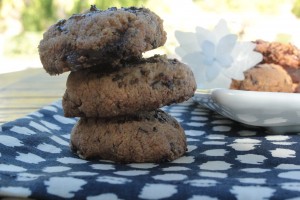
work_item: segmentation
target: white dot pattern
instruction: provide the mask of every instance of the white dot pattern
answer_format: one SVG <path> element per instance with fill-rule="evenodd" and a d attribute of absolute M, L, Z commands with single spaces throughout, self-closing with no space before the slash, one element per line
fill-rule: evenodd
<path fill-rule="evenodd" d="M 250 197 L 254 199 L 297 199 L 300 195 L 300 134 L 271 135 L 268 130 L 244 125 L 226 118 L 191 101 L 162 108 L 167 112 L 176 117 L 186 131 L 188 150 L 186 154 L 180 158 L 168 163 L 142 163 L 120 164 L 105 160 L 82 160 L 70 151 L 69 144 L 69 134 L 78 118 L 64 118 L 60 100 L 18 120 L 4 124 L 0 128 L 0 197 L 6 197 L 40 199 L 113 199 L 117 200 L 134 199 L 202 199 L 212 200 L 223 199 L 246 199 Z"/>

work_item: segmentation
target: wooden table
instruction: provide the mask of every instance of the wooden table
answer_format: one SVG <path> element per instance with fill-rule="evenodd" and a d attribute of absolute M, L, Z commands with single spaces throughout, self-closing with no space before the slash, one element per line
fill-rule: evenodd
<path fill-rule="evenodd" d="M 33 68 L 22 71 L 4 74 L 0 74 L 0 124 L 16 119 L 36 110 L 40 109 L 42 106 L 47 105 L 56 100 L 60 99 L 64 93 L 66 81 L 68 74 L 68 72 L 58 76 L 51 76 L 45 72 L 43 68 Z"/>

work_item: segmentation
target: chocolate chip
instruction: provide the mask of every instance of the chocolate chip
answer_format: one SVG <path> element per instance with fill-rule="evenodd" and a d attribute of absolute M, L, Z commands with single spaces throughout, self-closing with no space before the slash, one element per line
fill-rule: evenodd
<path fill-rule="evenodd" d="M 138 130 L 145 133 L 150 133 L 148 131 L 140 127 L 139 128 Z"/>
<path fill-rule="evenodd" d="M 152 48 L 156 48 L 159 47 L 159 43 L 160 44 L 157 40 L 153 39 L 155 40 L 150 44 L 154 47 Z"/>
<path fill-rule="evenodd" d="M 169 61 L 173 64 L 177 64 L 179 61 L 177 59 L 173 59 Z"/>
<path fill-rule="evenodd" d="M 253 85 L 257 85 L 258 83 L 257 79 L 255 77 L 251 76 L 250 77 L 251 81 Z"/>
<path fill-rule="evenodd" d="M 174 88 L 174 84 L 172 80 L 167 80 L 163 82 L 163 86 L 164 85 L 170 89 L 173 89 Z"/>
<path fill-rule="evenodd" d="M 137 78 L 130 80 L 130 84 L 133 85 L 138 83 L 139 81 L 139 79 Z"/>
<path fill-rule="evenodd" d="M 151 87 L 154 89 L 158 89 L 159 81 L 155 81 L 151 83 Z"/>
<path fill-rule="evenodd" d="M 90 10 L 92 12 L 99 11 L 99 9 L 97 9 L 96 5 L 91 5 Z"/>
<path fill-rule="evenodd" d="M 118 74 L 116 74 L 112 79 L 113 82 L 115 82 L 123 79 L 124 77 L 124 75 Z"/>
<path fill-rule="evenodd" d="M 163 157 L 158 161 L 162 163 L 165 162 L 169 162 L 171 160 L 167 157 L 169 156 L 167 155 Z"/>
<path fill-rule="evenodd" d="M 126 11 L 136 14 L 136 13 L 141 11 L 144 9 L 142 8 L 132 7 L 126 8 L 122 7 L 123 10 Z"/>
<path fill-rule="evenodd" d="M 107 9 L 110 11 L 116 11 L 118 9 L 116 7 L 112 7 Z"/>
<path fill-rule="evenodd" d="M 119 88 L 124 87 L 127 85 L 123 82 L 119 82 L 118 85 Z"/>
<path fill-rule="evenodd" d="M 141 68 L 140 73 L 144 76 L 148 76 L 150 74 L 150 70 L 142 69 Z"/>
<path fill-rule="evenodd" d="M 158 121 L 163 123 L 167 122 L 167 119 L 162 115 L 158 112 L 157 111 L 154 115 L 155 118 L 159 120 Z"/>
<path fill-rule="evenodd" d="M 66 20 L 64 19 L 60 20 L 56 23 L 55 27 L 56 25 L 57 30 L 61 32 L 66 31 L 64 27 L 62 26 L 65 24 Z"/>

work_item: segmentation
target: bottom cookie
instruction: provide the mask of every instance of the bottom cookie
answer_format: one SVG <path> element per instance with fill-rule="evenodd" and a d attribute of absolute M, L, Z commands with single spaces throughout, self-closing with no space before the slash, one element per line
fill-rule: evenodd
<path fill-rule="evenodd" d="M 117 117 L 109 119 L 93 118 L 81 118 L 74 127 L 71 134 L 71 140 L 70 144 L 71 150 L 84 159 L 96 158 L 115 161 L 115 162 L 130 163 L 153 162 L 157 163 L 171 161 L 183 155 L 187 151 L 186 137 L 183 129 L 175 119 L 160 109 L 149 112 L 141 113 L 135 116 L 129 116 Z"/>

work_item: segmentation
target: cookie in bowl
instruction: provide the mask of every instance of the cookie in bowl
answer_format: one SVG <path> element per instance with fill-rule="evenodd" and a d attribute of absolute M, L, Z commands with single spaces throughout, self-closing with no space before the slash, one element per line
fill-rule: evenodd
<path fill-rule="evenodd" d="M 291 78 L 288 74 L 281 66 L 274 64 L 261 64 L 251 68 L 244 73 L 245 77 L 245 79 L 240 81 L 238 80 L 233 80 L 231 84 L 230 89 L 242 90 L 255 91 L 282 92 L 286 92 L 290 93 L 293 92 L 293 83 Z"/>

